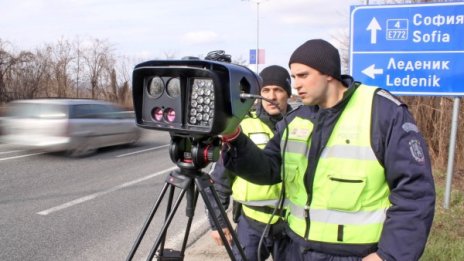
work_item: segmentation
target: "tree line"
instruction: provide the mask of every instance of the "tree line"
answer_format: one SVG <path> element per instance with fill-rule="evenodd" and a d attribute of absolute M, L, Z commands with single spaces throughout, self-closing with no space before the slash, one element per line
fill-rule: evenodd
<path fill-rule="evenodd" d="M 72 41 L 61 39 L 55 43 L 47 44 L 32 51 L 24 50 L 16 51 L 12 44 L 0 38 L 0 105 L 16 99 L 30 99 L 44 97 L 77 98 L 88 98 L 112 101 L 131 108 L 130 81 L 130 72 L 127 66 L 128 58 L 117 56 L 112 48 L 111 44 L 104 40 L 94 39 L 83 41 L 76 39 Z"/>

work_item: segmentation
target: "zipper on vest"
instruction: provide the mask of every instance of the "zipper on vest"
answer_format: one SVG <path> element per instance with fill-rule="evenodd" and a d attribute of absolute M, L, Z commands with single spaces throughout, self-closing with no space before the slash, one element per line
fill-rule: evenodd
<path fill-rule="evenodd" d="M 304 208 L 304 214 L 306 223 L 306 227 L 304 237 L 305 239 L 309 240 L 310 221 L 310 214 L 309 203 L 308 201 Z"/>

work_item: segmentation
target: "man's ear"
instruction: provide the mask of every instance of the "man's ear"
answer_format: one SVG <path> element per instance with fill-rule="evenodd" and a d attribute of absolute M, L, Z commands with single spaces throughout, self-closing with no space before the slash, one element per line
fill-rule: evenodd
<path fill-rule="evenodd" d="M 326 80 L 330 82 L 334 80 L 334 77 L 330 75 L 326 75 L 324 76 L 328 79 Z"/>

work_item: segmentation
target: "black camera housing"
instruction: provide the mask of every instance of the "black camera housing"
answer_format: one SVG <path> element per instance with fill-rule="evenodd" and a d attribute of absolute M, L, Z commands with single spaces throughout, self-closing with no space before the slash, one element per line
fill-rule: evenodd
<path fill-rule="evenodd" d="M 201 60 L 152 60 L 136 65 L 133 72 L 133 99 L 137 125 L 144 128 L 157 130 L 168 131 L 175 135 L 196 137 L 207 136 L 214 136 L 233 132 L 242 119 L 246 115 L 253 104 L 254 100 L 241 98 L 239 94 L 258 94 L 261 83 L 261 78 L 247 67 L 229 63 Z M 175 80 L 179 88 L 175 88 L 174 95 L 170 95 L 167 89 L 168 84 L 171 79 Z M 157 82 L 156 89 L 157 93 L 154 97 L 150 92 L 152 81 Z M 199 97 L 198 92 L 205 96 Z M 199 105 L 199 101 L 204 102 Z"/>

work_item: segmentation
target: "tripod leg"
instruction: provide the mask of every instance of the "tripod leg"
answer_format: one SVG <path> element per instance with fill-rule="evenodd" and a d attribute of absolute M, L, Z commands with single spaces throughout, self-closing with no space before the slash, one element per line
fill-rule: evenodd
<path fill-rule="evenodd" d="M 171 209 L 174 195 L 175 186 L 171 186 L 169 193 L 165 216 L 165 222 L 168 218 L 170 213 L 171 213 Z M 159 252 L 162 257 L 164 251 L 165 245 L 166 234 L 164 234 L 161 238 L 161 242 Z"/>
<path fill-rule="evenodd" d="M 195 189 L 195 184 L 192 182 L 187 193 L 187 200 L 186 215 L 188 218 L 188 220 L 181 250 L 181 255 L 184 256 L 185 250 L 187 245 L 189 233 L 190 233 L 191 226 L 193 219 L 196 207 L 199 192 L 198 189 Z"/>
<path fill-rule="evenodd" d="M 242 260 L 247 260 L 237 236 L 232 226 L 222 205 L 212 183 L 211 184 L 211 179 L 208 174 L 203 174 L 203 175 L 196 177 L 195 181 L 207 208 L 209 213 L 214 213 L 214 208 L 209 199 L 208 195 L 205 190 L 207 188 L 211 190 L 215 202 L 220 211 L 221 216 L 225 222 L 227 227 L 231 234 L 233 242 L 236 245 Z M 236 259 L 222 229 L 218 229 L 219 234 L 225 246 L 231 260 L 236 260 Z M 219 228 L 221 227 L 218 219 L 215 214 L 211 215 L 211 216 L 216 227 Z"/>
<path fill-rule="evenodd" d="M 190 184 L 192 183 L 192 179 L 188 177 L 178 176 L 176 180 L 171 182 L 177 182 L 183 188 L 180 193 L 175 202 L 174 207 L 169 213 L 161 229 L 160 233 L 157 238 L 153 246 L 147 259 L 147 261 L 152 260 L 161 243 L 161 241 L 166 235 L 167 230 L 171 222 L 174 217 L 177 210 L 186 192 L 189 188 Z M 171 173 L 172 179 L 175 179 L 175 172 Z M 176 185 L 175 183 L 172 184 Z"/>
<path fill-rule="evenodd" d="M 141 242 L 141 241 L 145 234 L 157 210 L 165 194 L 167 189 L 170 185 L 169 183 L 165 183 L 159 195 L 157 200 L 153 206 L 153 207 L 141 230 L 126 260 L 129 261 L 133 258 Z"/>
<path fill-rule="evenodd" d="M 186 229 L 184 235 L 182 246 L 180 251 L 172 255 L 173 252 L 167 253 L 167 257 L 164 251 L 164 239 L 166 235 L 165 233 L 158 253 L 158 260 L 183 260 L 185 253 L 186 248 L 191 227 L 198 198 L 198 191 L 195 187 L 195 185 L 192 181 L 186 191 L 187 201 L 186 212 L 186 216 L 188 217 Z M 172 205 L 172 203 L 168 203 L 168 206 Z M 168 251 L 176 251 L 171 249 Z M 166 218 L 169 216 L 167 214 Z"/>

